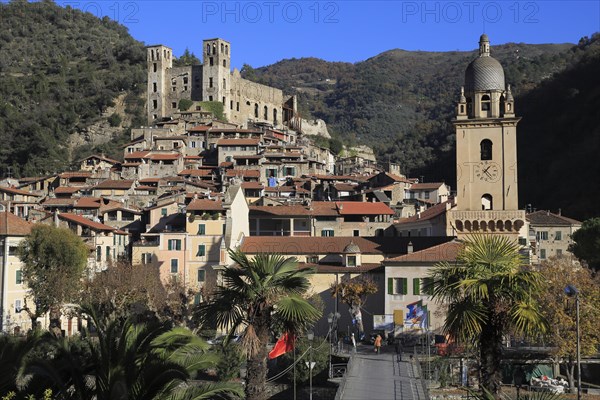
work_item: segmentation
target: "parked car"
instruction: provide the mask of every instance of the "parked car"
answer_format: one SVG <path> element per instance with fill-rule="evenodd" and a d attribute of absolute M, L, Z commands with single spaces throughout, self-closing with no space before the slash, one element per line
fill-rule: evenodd
<path fill-rule="evenodd" d="M 207 340 L 207 343 L 211 345 L 219 345 L 223 344 L 226 338 L 226 335 L 222 335 L 213 339 Z M 234 335 L 230 337 L 229 342 L 232 342 L 236 343 L 240 341 L 242 336 L 238 335 Z"/>

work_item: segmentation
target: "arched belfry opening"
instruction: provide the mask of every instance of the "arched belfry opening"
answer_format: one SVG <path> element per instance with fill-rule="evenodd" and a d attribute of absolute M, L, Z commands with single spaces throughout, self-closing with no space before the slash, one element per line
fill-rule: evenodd
<path fill-rule="evenodd" d="M 489 194 L 484 194 L 481 198 L 481 200 L 482 210 L 493 210 L 493 197 Z"/>
<path fill-rule="evenodd" d="M 488 139 L 485 139 L 480 142 L 480 159 L 485 161 L 486 160 L 492 160 L 492 155 L 493 145 L 492 141 Z"/>

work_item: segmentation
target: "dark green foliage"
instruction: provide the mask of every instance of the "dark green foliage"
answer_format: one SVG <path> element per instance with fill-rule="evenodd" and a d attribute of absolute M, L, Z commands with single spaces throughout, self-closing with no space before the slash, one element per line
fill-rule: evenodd
<path fill-rule="evenodd" d="M 23 262 L 23 281 L 29 289 L 29 294 L 34 300 L 36 307 L 35 311 L 25 308 L 33 322 L 40 316 L 51 310 L 50 320 L 60 318 L 60 311 L 51 312 L 62 304 L 74 301 L 81 286 L 81 281 L 89 252 L 88 248 L 81 238 L 67 228 L 58 228 L 40 223 L 33 227 L 30 234 L 20 244 L 18 250 L 19 256 Z"/>
<path fill-rule="evenodd" d="M 193 52 L 190 52 L 188 48 L 186 48 L 182 56 L 178 58 L 173 61 L 173 66 L 176 67 L 181 67 L 186 66 L 197 65 L 201 64 L 200 60 L 197 58 Z"/>
<path fill-rule="evenodd" d="M 121 92 L 141 94 L 145 87 L 145 52 L 143 44 L 134 40 L 128 33 L 126 28 L 107 18 L 99 19 L 92 15 L 69 7 L 62 8 L 50 1 L 32 3 L 21 1 L 0 4 L 0 133 L 0 176 L 4 176 L 7 167 L 12 165 L 15 176 L 31 175 L 60 171 L 68 165 L 70 158 L 69 150 L 65 144 L 70 134 L 100 119 L 105 110 Z M 143 115 L 143 106 L 134 108 L 135 113 Z"/>
<path fill-rule="evenodd" d="M 203 111 L 207 111 L 212 112 L 215 117 L 219 120 L 223 121 L 227 121 L 224 115 L 224 108 L 223 103 L 215 101 L 209 102 L 210 101 L 205 101 L 203 102 L 199 102 L 199 105 Z"/>
<path fill-rule="evenodd" d="M 188 99 L 182 99 L 179 101 L 178 108 L 181 111 L 186 111 L 193 105 L 193 101 Z"/>
<path fill-rule="evenodd" d="M 229 381 L 233 379 L 239 378 L 241 366 L 245 358 L 243 349 L 242 349 L 240 344 L 230 342 L 227 345 L 219 346 L 219 354 L 220 358 L 216 366 L 217 375 L 220 381 Z"/>
<path fill-rule="evenodd" d="M 108 121 L 111 127 L 116 127 L 120 125 L 122 121 L 122 119 L 120 115 L 116 113 L 113 113 L 108 119 Z"/>
<path fill-rule="evenodd" d="M 588 266 L 596 270 L 600 270 L 600 217 L 597 217 L 584 221 L 581 228 L 575 232 L 572 236 L 574 242 L 569 249 L 574 255 L 588 264 Z"/>
<path fill-rule="evenodd" d="M 328 378 L 329 354 L 328 349 L 329 343 L 325 338 L 315 337 L 312 343 L 313 347 L 312 352 L 309 350 L 311 343 L 305 338 L 298 339 L 296 342 L 296 358 L 304 357 L 296 365 L 296 382 L 308 385 L 310 376 L 309 368 L 306 363 L 311 360 L 316 363 L 313 370 L 313 384 L 326 382 Z M 293 364 L 294 360 L 294 352 L 287 352 L 281 358 L 281 368 L 285 369 Z M 285 374 L 290 381 L 293 381 L 293 368 Z"/>

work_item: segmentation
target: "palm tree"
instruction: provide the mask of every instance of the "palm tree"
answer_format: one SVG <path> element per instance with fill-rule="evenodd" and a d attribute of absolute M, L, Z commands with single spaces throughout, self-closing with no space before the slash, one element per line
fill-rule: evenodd
<path fill-rule="evenodd" d="M 295 258 L 285 258 L 280 255 L 270 254 L 259 254 L 250 261 L 242 252 L 229 250 L 229 254 L 236 264 L 225 269 L 223 273 L 223 285 L 217 287 L 213 295 L 207 302 L 200 305 L 197 312 L 200 322 L 221 329 L 227 329 L 230 336 L 243 328 L 242 343 L 247 355 L 247 374 L 245 391 L 247 400 L 262 400 L 266 398 L 265 390 L 267 370 L 268 343 L 275 326 L 293 335 L 303 331 L 320 316 L 319 311 L 300 295 L 306 292 L 310 285 L 307 277 L 314 272 L 309 269 L 299 270 Z"/>
<path fill-rule="evenodd" d="M 47 387 L 53 387 L 63 399 L 132 400 L 181 399 L 196 400 L 214 398 L 229 394 L 241 395 L 241 388 L 233 384 L 215 384 L 203 386 L 192 386 L 189 381 L 200 370 L 215 366 L 218 359 L 217 354 L 208 352 L 209 345 L 186 328 L 171 328 L 168 324 L 155 321 L 136 323 L 131 319 L 115 319 L 107 322 L 98 317 L 93 309 L 86 309 L 85 313 L 91 317 L 91 321 L 97 329 L 97 337 L 89 337 L 86 341 L 89 348 L 82 352 L 76 342 L 70 339 L 57 338 L 53 350 L 53 357 L 49 360 L 36 360 L 31 362 L 27 369 L 37 386 L 45 380 Z"/>
<path fill-rule="evenodd" d="M 455 265 L 444 262 L 435 266 L 430 274 L 433 279 L 433 298 L 447 305 L 448 309 L 445 321 L 444 330 L 457 341 L 474 343 L 479 346 L 481 377 L 481 386 L 495 395 L 499 393 L 501 378 L 501 352 L 503 336 L 509 333 L 533 334 L 546 331 L 546 323 L 532 294 L 539 290 L 541 281 L 539 273 L 523 266 L 518 246 L 512 240 L 502 236 L 478 235 L 466 240 L 464 248 L 460 251 Z"/>

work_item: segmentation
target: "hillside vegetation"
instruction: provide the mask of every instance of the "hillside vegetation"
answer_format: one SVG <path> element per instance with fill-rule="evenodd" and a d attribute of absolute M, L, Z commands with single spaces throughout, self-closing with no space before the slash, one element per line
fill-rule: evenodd
<path fill-rule="evenodd" d="M 116 144 L 127 139 L 127 126 L 116 136 L 112 144 L 94 148 L 90 145 L 71 153 L 68 144 L 69 134 L 83 131 L 103 117 L 105 111 L 119 95 L 125 93 L 126 110 L 134 126 L 144 123 L 143 100 L 140 95 L 145 92 L 145 52 L 143 44 L 134 40 L 123 26 L 107 18 L 101 19 L 75 9 L 59 7 L 52 2 L 29 3 L 25 1 L 13 1 L 7 4 L 0 4 L 0 116 L 0 176 L 6 175 L 10 166 L 14 176 L 33 175 L 59 171 L 68 167 L 71 159 L 93 151 L 118 152 Z"/>

